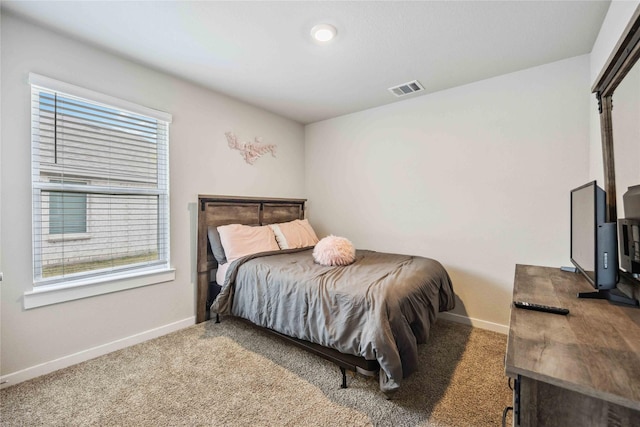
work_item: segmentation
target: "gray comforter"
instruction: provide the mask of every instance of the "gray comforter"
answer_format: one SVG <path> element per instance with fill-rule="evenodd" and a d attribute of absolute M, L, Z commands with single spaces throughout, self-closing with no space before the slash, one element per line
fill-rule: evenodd
<path fill-rule="evenodd" d="M 256 324 L 290 336 L 316 343 L 371 360 L 377 360 L 380 366 L 380 389 L 385 392 L 396 391 L 403 379 L 416 370 L 418 361 L 417 344 L 427 341 L 431 325 L 436 319 L 437 312 L 455 308 L 454 295 L 450 279 L 446 271 L 438 261 L 421 257 L 381 253 L 358 249 L 355 263 L 348 266 L 327 267 L 315 263 L 310 248 L 256 254 L 239 259 L 230 266 L 221 291 L 211 308 L 213 313 L 230 314 L 247 319 Z"/>

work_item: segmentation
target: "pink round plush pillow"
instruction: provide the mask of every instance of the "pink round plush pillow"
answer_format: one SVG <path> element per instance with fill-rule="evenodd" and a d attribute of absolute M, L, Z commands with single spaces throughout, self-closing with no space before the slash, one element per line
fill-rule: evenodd
<path fill-rule="evenodd" d="M 322 265 L 329 266 L 341 266 L 350 264 L 355 261 L 356 253 L 354 246 L 347 238 L 330 235 L 320 240 L 316 245 L 313 252 L 313 256 L 316 262 Z"/>

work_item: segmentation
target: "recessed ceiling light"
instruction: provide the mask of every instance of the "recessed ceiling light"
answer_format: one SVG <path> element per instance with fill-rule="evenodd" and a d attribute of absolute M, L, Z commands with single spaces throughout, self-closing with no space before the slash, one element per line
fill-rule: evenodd
<path fill-rule="evenodd" d="M 333 39 L 337 32 L 336 28 L 334 26 L 327 24 L 318 24 L 312 28 L 311 33 L 312 37 L 316 40 L 320 42 L 327 42 Z"/>

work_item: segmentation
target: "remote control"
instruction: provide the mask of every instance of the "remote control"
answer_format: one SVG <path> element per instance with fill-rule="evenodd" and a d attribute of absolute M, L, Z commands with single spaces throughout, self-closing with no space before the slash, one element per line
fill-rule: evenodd
<path fill-rule="evenodd" d="M 543 305 L 532 303 L 520 301 L 514 301 L 513 303 L 515 307 L 530 310 L 545 312 L 556 314 L 566 315 L 569 314 L 569 310 L 565 308 L 556 307 Z"/>

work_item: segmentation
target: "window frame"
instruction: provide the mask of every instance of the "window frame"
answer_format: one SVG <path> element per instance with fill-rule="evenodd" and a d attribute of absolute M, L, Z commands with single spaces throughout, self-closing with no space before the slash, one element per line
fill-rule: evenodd
<path fill-rule="evenodd" d="M 170 114 L 97 92 L 29 72 L 30 95 L 34 88 L 57 92 L 66 95 L 83 99 L 91 103 L 101 104 L 107 107 L 152 118 L 166 123 L 165 159 L 156 161 L 158 168 L 166 178 L 159 180 L 157 187 L 149 190 L 141 188 L 122 190 L 121 193 L 147 195 L 161 194 L 158 203 L 164 203 L 163 209 L 158 209 L 158 222 L 164 224 L 159 230 L 165 243 L 162 249 L 162 256 L 159 263 L 137 268 L 119 270 L 109 273 L 93 274 L 89 273 L 74 277 L 51 280 L 42 280 L 42 259 L 38 251 L 43 238 L 42 225 L 37 225 L 35 216 L 40 210 L 42 191 L 52 190 L 59 191 L 64 184 L 64 191 L 85 193 L 94 192 L 113 195 L 113 188 L 107 192 L 92 186 L 89 182 L 71 183 L 35 182 L 32 177 L 32 194 L 33 212 L 32 216 L 33 236 L 33 273 L 34 281 L 32 290 L 24 293 L 24 305 L 26 309 L 138 287 L 175 280 L 175 271 L 170 264 L 170 231 L 169 164 L 169 129 L 172 118 Z M 49 239 L 62 241 L 89 238 L 89 233 L 52 234 Z M 31 141 L 32 147 L 36 142 L 32 126 Z M 85 212 L 86 226 L 89 232 L 88 212 Z M 34 166 L 34 155 L 32 151 L 31 161 Z M 39 170 L 33 170 L 33 174 L 39 174 Z M 30 123 L 34 122 L 33 112 Z"/>

